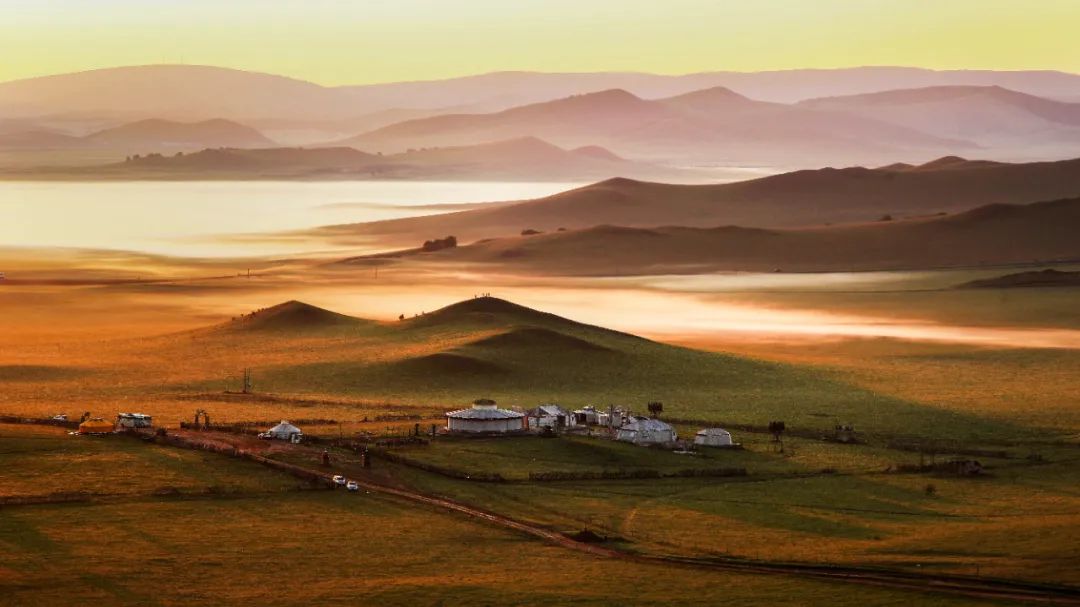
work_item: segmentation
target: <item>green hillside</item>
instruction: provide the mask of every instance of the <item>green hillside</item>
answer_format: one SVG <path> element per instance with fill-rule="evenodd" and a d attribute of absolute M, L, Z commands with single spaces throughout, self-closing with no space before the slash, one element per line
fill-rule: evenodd
<path fill-rule="evenodd" d="M 333 332 L 320 322 L 310 329 L 310 335 L 332 337 L 338 347 L 323 349 L 316 360 L 270 364 L 256 369 L 260 390 L 281 393 L 329 394 L 417 405 L 455 407 L 479 397 L 492 397 L 503 405 L 528 408 L 543 402 L 558 402 L 567 407 L 621 405 L 643 412 L 648 401 L 662 401 L 669 417 L 729 423 L 764 425 L 776 418 L 804 428 L 831 429 L 836 423 L 851 424 L 870 433 L 985 437 L 1009 435 L 1016 430 L 995 423 L 870 392 L 832 378 L 826 371 L 672 346 L 546 314 L 494 298 L 478 298 L 397 323 L 377 325 L 335 322 Z M 291 338 L 299 335 L 296 323 L 283 323 L 280 331 Z"/>

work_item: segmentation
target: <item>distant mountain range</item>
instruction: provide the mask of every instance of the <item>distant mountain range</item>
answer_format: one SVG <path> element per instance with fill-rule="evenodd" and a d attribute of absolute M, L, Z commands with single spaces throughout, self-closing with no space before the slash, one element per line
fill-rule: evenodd
<path fill-rule="evenodd" d="M 395 153 L 411 148 L 473 145 L 534 136 L 566 149 L 598 144 L 625 158 L 685 166 L 761 165 L 792 168 L 830 164 L 875 164 L 956 154 L 1012 161 L 1043 160 L 1080 155 L 1080 102 L 1080 75 L 1046 71 L 941 71 L 888 67 L 746 73 L 714 72 L 675 76 L 634 73 L 561 74 L 505 72 L 434 81 L 329 87 L 279 76 L 204 66 L 157 65 L 106 69 L 0 83 L 0 146 L 10 149 L 70 149 L 97 144 L 86 137 L 109 138 L 101 133 L 138 121 L 158 122 L 158 135 L 112 133 L 117 142 L 179 144 L 172 147 L 269 147 L 274 144 L 349 146 L 372 152 Z M 225 137 L 186 137 L 164 124 L 225 122 L 250 131 Z"/>
<path fill-rule="evenodd" d="M 229 120 L 215 119 L 192 123 L 187 123 L 158 119 L 147 119 L 98 131 L 79 137 L 48 130 L 13 130 L 0 134 L 0 149 L 17 150 L 60 150 L 93 148 L 142 152 L 171 152 L 212 147 L 264 147 L 276 144 L 253 128 Z"/>
<path fill-rule="evenodd" d="M 1015 204 L 1074 197 L 1080 194 L 1080 160 L 1016 164 L 966 160 L 962 158 L 948 157 L 919 166 L 897 165 L 873 169 L 859 167 L 797 171 L 743 182 L 713 185 L 680 185 L 613 179 L 542 198 L 453 213 L 323 228 L 325 235 L 366 236 L 388 244 L 407 245 L 437 236 L 454 235 L 462 242 L 515 235 L 527 229 L 549 232 L 562 228 L 573 230 L 605 225 L 646 228 L 677 226 L 708 228 L 731 225 L 762 228 L 798 228 L 830 224 L 874 222 L 887 217 L 895 219 L 961 212 L 986 204 Z"/>
<path fill-rule="evenodd" d="M 431 109 L 472 106 L 476 111 L 487 112 L 584 93 L 619 88 L 644 98 L 664 98 L 721 85 L 751 98 L 786 103 L 821 97 L 859 94 L 886 90 L 951 85 L 998 86 L 1049 98 L 1080 98 L 1080 75 L 1051 71 L 931 70 L 901 67 L 872 67 L 754 72 L 707 72 L 676 76 L 629 72 L 560 73 L 500 72 L 440 80 L 329 87 L 287 77 L 208 66 L 176 65 L 148 65 L 111 68 L 18 80 L 0 83 L 0 115 L 12 117 L 103 114 L 126 120 L 155 117 L 190 121 L 221 117 L 251 123 L 256 119 L 285 119 L 338 120 L 390 109 Z"/>
<path fill-rule="evenodd" d="M 1030 153 L 1052 156 L 1074 154 L 1080 149 L 1080 104 L 1051 100 L 995 86 L 945 86 L 919 89 L 895 90 L 851 96 L 823 98 L 803 101 L 799 105 L 803 107 L 841 112 L 890 123 L 937 136 L 971 141 L 986 149 L 1022 149 Z"/>
<path fill-rule="evenodd" d="M 142 180 L 159 179 L 177 180 L 226 179 L 375 179 L 582 181 L 603 179 L 616 175 L 630 175 L 658 179 L 702 179 L 696 173 L 623 159 L 603 148 L 595 146 L 566 150 L 532 137 L 476 145 L 418 149 L 391 155 L 377 155 L 346 147 L 318 148 L 210 148 L 192 153 L 140 154 L 118 163 L 80 167 L 50 167 L 0 171 L 0 178 L 15 179 Z"/>
<path fill-rule="evenodd" d="M 335 143 L 371 150 L 395 152 L 412 147 L 473 144 L 500 139 L 534 135 L 561 146 L 602 145 L 633 158 L 690 162 L 796 164 L 810 157 L 820 162 L 836 159 L 884 159 L 954 150 L 976 149 L 976 144 L 961 140 L 943 138 L 869 118 L 797 106 L 752 100 L 725 88 L 713 88 L 659 100 L 646 100 L 620 89 L 597 92 L 485 114 L 456 114 L 409 120 Z"/>
<path fill-rule="evenodd" d="M 517 270 L 566 275 L 664 274 L 727 271 L 791 271 L 802 272 L 919 269 L 956 266 L 974 266 L 1080 260 L 1080 239 L 1075 237 L 1080 224 L 1080 198 L 1022 205 L 989 205 L 954 215 L 805 229 L 765 229 L 738 227 L 697 228 L 685 227 L 633 228 L 610 226 L 480 241 L 472 245 L 430 253 L 414 253 L 428 261 L 477 262 Z M 344 263 L 366 263 L 370 258 L 347 259 Z"/>

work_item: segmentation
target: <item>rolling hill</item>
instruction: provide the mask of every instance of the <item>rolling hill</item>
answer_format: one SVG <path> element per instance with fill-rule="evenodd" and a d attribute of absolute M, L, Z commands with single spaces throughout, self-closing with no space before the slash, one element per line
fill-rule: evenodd
<path fill-rule="evenodd" d="M 702 228 L 668 227 L 647 229 L 603 226 L 580 230 L 484 241 L 464 247 L 422 254 L 425 260 L 459 264 L 465 262 L 488 264 L 507 270 L 567 275 L 615 275 L 692 273 L 726 271 L 768 272 L 778 270 L 802 272 L 893 270 L 1080 260 L 1080 197 L 1025 205 L 989 205 L 954 215 L 821 228 L 777 230 L 734 227 Z"/>
<path fill-rule="evenodd" d="M 420 149 L 387 156 L 366 153 L 349 147 L 315 148 L 270 148 L 254 149 L 222 148 L 204 149 L 194 153 L 165 155 L 157 153 L 132 157 L 121 163 L 84 167 L 41 167 L 0 172 L 2 176 L 11 179 L 193 179 L 399 179 L 571 181 L 586 181 L 620 175 L 679 180 L 702 181 L 696 172 L 625 160 L 598 146 L 567 150 L 530 137 L 479 145 Z"/>
<path fill-rule="evenodd" d="M 405 121 L 335 143 L 392 153 L 414 147 L 473 144 L 534 135 L 566 148 L 598 144 L 628 157 L 716 163 L 760 162 L 770 164 L 801 163 L 808 153 L 819 159 L 889 158 L 975 148 L 972 144 L 958 139 L 941 138 L 883 122 L 840 113 L 752 100 L 720 86 L 660 100 L 645 100 L 619 88 L 518 107 L 490 114 L 455 114 Z"/>
<path fill-rule="evenodd" d="M 947 157 L 918 167 L 820 169 L 799 171 L 736 183 L 713 185 L 679 185 L 612 179 L 543 198 L 442 215 L 320 228 L 322 236 L 369 237 L 391 246 L 408 246 L 435 236 L 455 235 L 460 242 L 515 235 L 526 229 L 546 231 L 587 228 L 602 225 L 647 228 L 659 226 L 712 227 L 727 225 L 766 228 L 788 228 L 874 221 L 887 214 L 900 218 L 945 212 L 954 213 L 989 204 L 1017 204 L 1072 197 L 1080 193 L 1080 160 L 1016 164 L 981 162 Z"/>
<path fill-rule="evenodd" d="M 158 149 L 185 149 L 204 147 L 230 147 L 247 148 L 273 146 L 273 142 L 254 129 L 228 120 L 216 119 L 190 123 L 186 123 L 157 119 L 149 119 L 96 132 L 86 138 L 95 145 L 106 147 L 117 147 L 132 148 L 145 147 L 149 150 Z"/>
<path fill-rule="evenodd" d="M 1074 156 L 1080 151 L 1080 103 L 1069 103 L 1047 99 L 995 86 L 945 86 L 919 89 L 885 91 L 852 96 L 805 100 L 798 105 L 809 108 L 837 111 L 891 123 L 941 137 L 971 140 L 987 148 L 1012 150 L 1011 154 Z"/>
<path fill-rule="evenodd" d="M 137 153 L 187 151 L 211 147 L 229 147 L 250 148 L 273 146 L 273 142 L 251 127 L 227 120 L 218 119 L 189 123 L 158 119 L 147 119 L 94 132 L 86 136 L 78 137 L 47 131 L 26 131 L 0 134 L 0 149 L 36 150 L 101 149 L 128 151 Z"/>
<path fill-rule="evenodd" d="M 378 322 L 337 317 L 334 313 L 294 302 L 264 310 L 259 331 L 243 330 L 243 320 L 180 336 L 166 345 L 154 340 L 152 348 L 167 348 L 166 356 L 190 356 L 193 351 L 205 360 L 209 374 L 220 373 L 218 358 L 252 366 L 259 390 L 279 394 L 349 395 L 398 403 L 455 408 L 480 397 L 491 397 L 504 406 L 527 408 L 542 402 L 559 402 L 566 406 L 621 404 L 640 410 L 650 401 L 663 400 L 666 415 L 760 425 L 773 418 L 814 427 L 836 418 L 868 428 L 934 432 L 934 424 L 949 423 L 975 433 L 990 427 L 985 421 L 962 427 L 958 414 L 914 405 L 847 385 L 811 369 L 673 346 L 571 320 L 495 298 L 483 297 L 454 303 L 442 309 L 402 321 Z M 220 386 L 220 379 L 210 377 L 208 386 Z M 183 384 L 182 389 L 198 389 L 198 385 Z"/>

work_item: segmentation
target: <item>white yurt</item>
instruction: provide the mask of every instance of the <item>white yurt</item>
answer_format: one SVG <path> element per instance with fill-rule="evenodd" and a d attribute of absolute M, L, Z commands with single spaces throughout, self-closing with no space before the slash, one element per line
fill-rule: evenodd
<path fill-rule="evenodd" d="M 616 433 L 616 440 L 633 443 L 639 445 L 662 444 L 674 443 L 678 438 L 675 429 L 670 425 L 655 419 L 647 418 L 632 418 L 627 423 L 620 427 Z"/>
<path fill-rule="evenodd" d="M 525 414 L 513 411 L 498 408 L 494 400 L 487 399 L 481 399 L 474 402 L 470 408 L 446 412 L 447 424 L 447 430 L 451 432 L 474 433 L 504 433 L 524 430 L 526 426 Z"/>
<path fill-rule="evenodd" d="M 271 439 L 285 440 L 293 442 L 298 442 L 303 435 L 302 431 L 296 426 L 283 419 L 282 422 L 260 435 L 261 437 Z"/>
<path fill-rule="evenodd" d="M 695 436 L 694 441 L 695 445 L 703 446 L 724 447 L 733 445 L 731 433 L 721 428 L 707 428 L 698 431 Z"/>

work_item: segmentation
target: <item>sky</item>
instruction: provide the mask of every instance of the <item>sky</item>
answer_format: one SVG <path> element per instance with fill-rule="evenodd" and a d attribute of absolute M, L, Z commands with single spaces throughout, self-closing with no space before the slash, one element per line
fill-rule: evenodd
<path fill-rule="evenodd" d="M 281 74 L 329 85 L 443 78 L 501 70 L 574 71 L 626 70 L 673 74 L 715 70 L 748 71 L 869 65 L 899 65 L 946 69 L 1054 69 L 1080 73 L 1080 0 L 581 0 L 0 0 L 0 81 L 114 66 L 168 63 L 212 65 Z"/>

